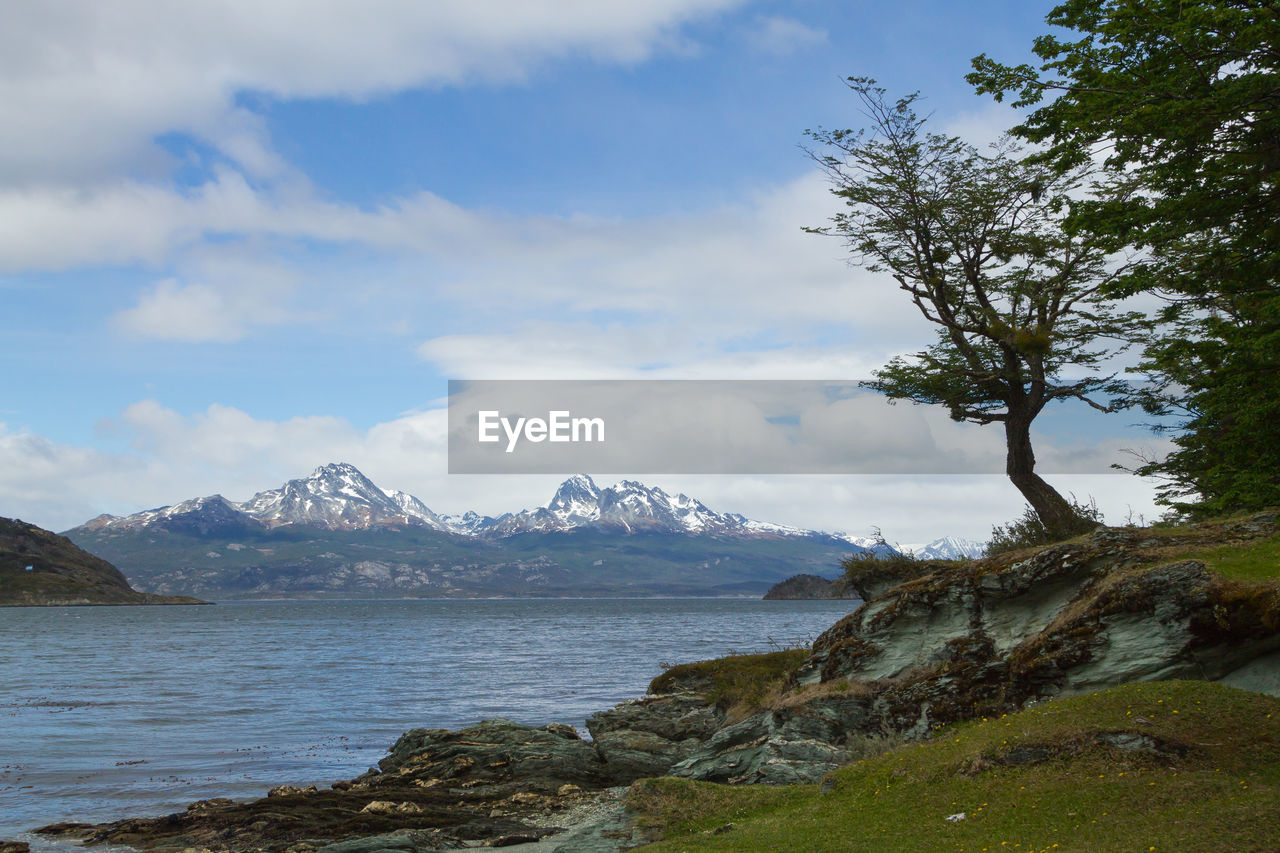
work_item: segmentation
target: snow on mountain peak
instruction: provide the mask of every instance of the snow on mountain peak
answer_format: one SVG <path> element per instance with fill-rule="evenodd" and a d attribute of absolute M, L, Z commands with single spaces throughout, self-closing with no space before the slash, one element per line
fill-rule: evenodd
<path fill-rule="evenodd" d="M 918 545 L 906 545 L 898 546 L 898 550 L 912 553 L 917 559 L 937 559 L 942 560 L 973 559 L 981 557 L 985 552 L 986 544 L 972 540 L 956 537 L 947 536 L 936 539 L 926 544 Z"/>
<path fill-rule="evenodd" d="M 575 520 L 583 521 L 598 518 L 600 490 L 589 476 L 580 474 L 566 479 L 545 507 L 549 512 L 564 521 Z"/>
<path fill-rule="evenodd" d="M 238 507 L 244 512 L 272 526 L 283 524 L 308 524 L 335 529 L 363 528 L 382 523 L 392 523 L 409 519 L 430 520 L 421 516 L 421 511 L 430 512 L 420 501 L 413 501 L 421 507 L 404 506 L 379 488 L 354 466 L 348 463 L 330 463 L 316 469 L 309 478 L 290 480 L 278 489 L 260 492 Z"/>
<path fill-rule="evenodd" d="M 814 537 L 844 542 L 858 550 L 877 550 L 887 547 L 876 541 L 751 520 L 736 513 L 719 513 L 684 493 L 674 495 L 634 480 L 623 480 L 602 490 L 587 474 L 577 474 L 564 480 L 546 505 L 494 518 L 469 511 L 461 515 L 438 515 L 417 497 L 395 489 L 382 490 L 351 463 L 331 463 L 317 467 L 309 477 L 290 480 L 277 489 L 262 491 L 239 505 L 215 494 L 119 518 L 103 515 L 83 525 L 89 529 L 135 529 L 158 525 L 172 530 L 208 532 L 215 529 L 275 527 L 292 523 L 334 529 L 363 529 L 379 525 L 414 525 L 465 536 L 503 537 L 526 533 L 566 532 L 583 528 L 669 535 L 697 535 L 770 538 L 779 537 Z M 915 550 L 920 557 L 949 559 L 980 554 L 982 544 L 945 536 Z"/>

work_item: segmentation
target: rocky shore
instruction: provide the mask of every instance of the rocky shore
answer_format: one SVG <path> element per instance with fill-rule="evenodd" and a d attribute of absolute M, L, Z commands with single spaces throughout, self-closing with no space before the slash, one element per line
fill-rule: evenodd
<path fill-rule="evenodd" d="M 1199 678 L 1280 696 L 1280 596 L 1274 583 L 1230 578 L 1209 568 L 1220 550 L 1277 542 L 1277 512 L 1205 525 L 1167 530 L 1105 529 L 1075 542 L 989 560 L 931 565 L 920 575 L 885 589 L 864 589 L 868 602 L 820 636 L 811 650 L 676 666 L 654 681 L 649 694 L 595 714 L 587 722 L 591 742 L 565 724 L 531 727 L 498 718 L 456 731 L 416 729 L 403 734 L 375 771 L 325 787 L 282 787 L 255 801 L 203 800 L 176 814 L 97 825 L 59 824 L 37 830 L 42 834 L 158 851 L 282 851 L 286 853 L 366 853 L 492 847 L 577 853 L 631 849 L 654 839 L 627 809 L 625 787 L 642 778 L 664 775 L 736 785 L 811 782 L 889 742 L 925 739 L 942 724 L 1011 712 L 1042 701 L 1136 681 Z"/>

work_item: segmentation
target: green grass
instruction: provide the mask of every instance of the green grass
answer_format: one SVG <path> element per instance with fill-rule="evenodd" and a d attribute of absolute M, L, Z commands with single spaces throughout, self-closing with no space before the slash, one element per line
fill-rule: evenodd
<path fill-rule="evenodd" d="M 733 655 L 716 659 L 672 666 L 652 681 L 649 687 L 649 693 L 663 693 L 681 689 L 691 689 L 703 694 L 708 700 L 722 708 L 746 711 L 758 705 L 777 688 L 781 688 L 788 678 L 807 659 L 810 649 L 800 648 L 757 654 Z"/>
<path fill-rule="evenodd" d="M 1263 581 L 1280 579 L 1280 536 L 1238 544 L 1214 545 L 1181 549 L 1172 556 L 1176 559 L 1194 559 L 1203 561 L 1210 570 L 1222 576 L 1238 580 Z"/>
<path fill-rule="evenodd" d="M 1263 851 L 1280 847 L 1280 700 L 1205 682 L 1147 682 L 1051 702 L 1004 717 L 959 724 L 936 732 L 930 741 L 906 746 L 833 772 L 827 793 L 814 786 L 737 788 L 672 779 L 651 780 L 636 784 L 628 798 L 645 823 L 663 828 L 665 840 L 645 850 L 662 851 L 991 851 Z M 1163 754 L 1121 750 L 1098 740 L 1106 732 L 1149 735 L 1163 745 Z M 967 819 L 948 823 L 947 816 L 962 812 Z M 1018 757 L 1034 753 L 1040 759 L 1026 764 Z"/>

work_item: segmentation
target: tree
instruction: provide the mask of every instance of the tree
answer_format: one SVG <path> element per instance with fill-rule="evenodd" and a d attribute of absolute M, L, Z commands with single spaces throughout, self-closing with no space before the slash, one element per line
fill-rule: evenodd
<path fill-rule="evenodd" d="M 1166 478 L 1160 501 L 1193 516 L 1280 504 L 1280 5 L 1271 0 L 1073 0 L 1053 8 L 1046 22 L 1071 32 L 1072 38 L 1042 35 L 1032 45 L 1043 65 L 1006 66 L 979 55 L 969 82 L 1000 100 L 1009 94 L 1017 107 L 1036 107 L 1012 133 L 1043 147 L 1039 160 L 1064 172 L 1099 154 L 1116 179 L 1110 192 L 1075 208 L 1071 225 L 1117 248 L 1129 244 L 1148 255 L 1112 284 L 1116 296 L 1148 290 L 1166 297 L 1165 328 L 1145 347 L 1144 364 L 1155 380 L 1154 387 L 1131 397 L 1152 413 L 1181 415 L 1174 451 L 1165 460 L 1150 460 L 1136 471 Z"/>
<path fill-rule="evenodd" d="M 1087 525 L 1066 500 L 1036 473 L 1030 428 L 1037 415 L 1052 401 L 1073 398 L 1106 410 L 1093 396 L 1114 389 L 1114 377 L 1097 375 L 1100 362 L 1123 347 L 1138 318 L 1112 308 L 1100 291 L 1115 275 L 1099 245 L 1062 230 L 1068 196 L 1085 177 L 1079 170 L 1066 173 L 1025 161 L 1007 138 L 986 155 L 957 138 L 928 133 L 913 108 L 917 95 L 889 103 L 870 78 L 849 78 L 871 125 L 867 129 L 806 132 L 822 149 L 808 152 L 830 177 L 833 191 L 848 206 L 827 226 L 809 231 L 844 237 L 858 261 L 872 271 L 888 272 L 928 321 L 937 325 L 937 340 L 921 353 L 892 359 L 868 385 L 894 399 L 944 405 L 956 421 L 1003 424 L 1007 443 L 1006 472 L 1054 538 L 1069 537 Z M 1084 378 L 1063 378 L 1065 368 L 1078 368 Z"/>

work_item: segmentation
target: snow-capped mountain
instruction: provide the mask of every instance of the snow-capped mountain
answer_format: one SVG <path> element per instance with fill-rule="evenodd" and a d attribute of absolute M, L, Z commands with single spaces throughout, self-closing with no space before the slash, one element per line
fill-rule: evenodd
<path fill-rule="evenodd" d="M 899 546 L 900 550 L 911 553 L 919 559 L 937 559 L 941 560 L 974 559 L 981 557 L 985 552 L 986 544 L 967 539 L 952 537 L 943 537 L 923 545 L 909 545 Z"/>
<path fill-rule="evenodd" d="M 312 597 L 408 597 L 670 595 L 759 595 L 794 574 L 829 574 L 851 553 L 893 551 L 883 540 L 824 533 L 717 512 L 695 498 L 628 480 L 603 488 L 583 474 L 565 479 L 545 505 L 495 517 L 469 512 L 458 515 L 438 514 L 412 494 L 380 488 L 350 464 L 330 464 L 238 504 L 216 494 L 122 517 L 102 516 L 65 533 L 76 543 L 122 567 L 138 590 L 207 598 Z M 963 540 L 938 540 L 920 551 L 942 556 L 941 546 L 964 547 Z"/>
<path fill-rule="evenodd" d="M 264 528 L 263 524 L 257 519 L 241 511 L 240 506 L 227 500 L 219 494 L 187 500 L 174 505 L 140 512 L 126 517 L 100 515 L 82 525 L 82 529 L 89 531 L 110 530 L 114 531 L 143 529 L 149 527 L 159 527 L 170 531 L 203 535 L 222 530 Z"/>
<path fill-rule="evenodd" d="M 446 530 L 464 535 L 479 536 L 489 529 L 497 521 L 493 517 L 481 515 L 473 511 L 468 511 L 459 515 L 441 515 L 437 517 Z"/>
<path fill-rule="evenodd" d="M 628 479 L 602 489 L 586 474 L 566 478 L 546 505 L 493 518 L 470 512 L 459 515 L 438 515 L 417 497 L 398 490 L 382 490 L 350 463 L 334 463 L 318 467 L 309 477 L 291 480 L 277 489 L 262 491 L 238 505 L 217 494 L 122 517 L 100 516 L 80 527 L 83 531 L 108 533 L 154 527 L 174 532 L 202 535 L 235 530 L 270 529 L 287 525 L 304 525 L 331 530 L 358 530 L 376 527 L 423 527 L 471 538 L 500 539 L 527 533 L 566 532 L 584 528 L 628 534 L 642 533 L 759 539 L 802 538 L 852 545 L 855 549 L 888 550 L 881 541 L 820 532 L 748 519 L 740 514 L 716 512 L 697 499 Z M 941 539 L 922 549 L 932 556 L 943 553 L 943 548 L 980 547 L 962 540 Z"/>
<path fill-rule="evenodd" d="M 364 528 L 391 521 L 404 521 L 409 515 L 397 501 L 375 485 L 354 466 L 344 463 L 321 466 L 309 478 L 290 480 L 278 489 L 259 492 L 238 507 L 241 511 L 271 526 L 286 524 L 307 524 L 329 528 Z"/>
<path fill-rule="evenodd" d="M 124 517 L 100 516 L 83 525 L 85 530 L 110 532 L 155 527 L 174 532 L 206 534 L 240 528 L 267 529 L 289 524 L 300 524 L 335 530 L 353 530 L 385 525 L 415 525 L 453 532 L 453 526 L 442 520 L 416 497 L 395 490 L 385 491 L 379 488 L 354 466 L 346 463 L 334 463 L 317 468 L 310 477 L 290 480 L 278 489 L 259 492 L 243 503 L 233 503 L 218 495 L 187 500 L 172 506 L 149 510 Z"/>
<path fill-rule="evenodd" d="M 587 526 L 631 533 L 642 532 L 684 534 L 734 534 L 748 536 L 758 533 L 780 533 L 784 528 L 768 529 L 768 525 L 748 526 L 748 520 L 739 515 L 716 513 L 699 501 L 682 494 L 673 496 L 658 488 L 627 480 L 601 490 L 587 475 L 576 475 L 564 481 L 546 506 L 498 517 L 488 531 L 501 537 L 526 532 L 566 531 Z M 782 535 L 815 535 L 808 531 L 797 531 Z"/>

